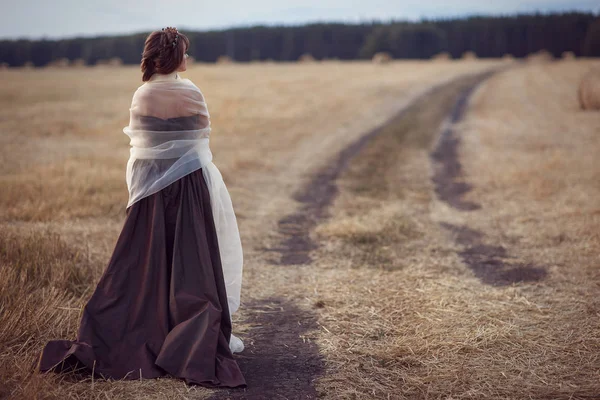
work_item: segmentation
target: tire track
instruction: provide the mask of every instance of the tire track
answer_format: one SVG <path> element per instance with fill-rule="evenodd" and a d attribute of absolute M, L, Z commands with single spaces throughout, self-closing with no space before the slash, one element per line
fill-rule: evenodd
<path fill-rule="evenodd" d="M 241 390 L 223 390 L 213 395 L 212 399 L 229 399 L 296 398 L 311 399 L 319 397 L 313 382 L 324 372 L 324 362 L 315 343 L 302 340 L 305 333 L 318 327 L 315 314 L 298 308 L 281 298 L 270 298 L 247 304 L 248 319 L 255 327 L 242 338 L 246 344 L 246 350 L 236 357 L 248 382 L 248 388 Z M 310 252 L 319 246 L 310 238 L 311 231 L 324 219 L 329 218 L 329 208 L 338 192 L 336 181 L 348 166 L 352 158 L 361 152 L 369 142 L 385 129 L 410 113 L 416 103 L 457 82 L 458 79 L 434 86 L 414 99 L 385 123 L 364 135 L 340 152 L 334 160 L 319 170 L 293 197 L 300 205 L 297 211 L 278 220 L 278 229 L 283 238 L 277 247 L 266 249 L 281 254 L 280 265 L 303 265 L 311 263 Z M 482 282 L 495 285 L 509 283 L 520 280 L 535 280 L 543 278 L 545 271 L 534 266 L 509 264 L 510 255 L 502 246 L 485 245 L 483 233 L 464 227 L 442 224 L 443 228 L 455 235 L 455 242 L 465 248 L 458 253 L 465 263 Z M 440 136 L 437 146 L 430 155 L 434 165 L 434 174 L 432 178 L 437 196 L 454 208 L 464 212 L 482 208 L 478 204 L 461 199 L 472 187 L 462 181 L 462 166 L 458 158 L 459 137 L 451 127 L 447 127 Z M 460 94 L 450 115 L 452 124 L 460 121 L 466 110 L 469 97 L 476 87 L 497 70 L 491 70 L 471 77 L 471 81 Z"/>
<path fill-rule="evenodd" d="M 495 245 L 486 244 L 484 233 L 465 226 L 459 226 L 446 223 L 440 225 L 451 233 L 456 243 L 464 248 L 457 253 L 461 259 L 471 270 L 476 277 L 483 283 L 495 286 L 502 286 L 520 282 L 534 282 L 544 279 L 547 273 L 545 268 L 529 263 L 523 263 L 515 260 L 504 247 Z M 459 132 L 454 128 L 454 124 L 462 120 L 466 114 L 468 102 L 475 89 L 486 79 L 490 77 L 494 72 L 483 74 L 482 79 L 462 92 L 450 115 L 450 123 L 445 126 L 439 138 L 437 145 L 431 155 L 434 172 L 432 179 L 435 186 L 435 191 L 439 199 L 459 211 L 472 211 L 482 209 L 479 204 L 464 200 L 463 196 L 471 190 L 472 186 L 464 181 L 462 167 L 458 155 L 458 148 L 460 144 Z"/>
<path fill-rule="evenodd" d="M 315 313 L 303 310 L 281 297 L 274 297 L 258 300 L 245 304 L 248 319 L 253 325 L 249 333 L 243 335 L 245 350 L 234 355 L 247 382 L 248 388 L 219 389 L 209 399 L 315 399 L 319 397 L 313 381 L 324 372 L 324 361 L 319 352 L 318 347 L 310 338 L 309 333 L 318 329 L 317 319 Z"/>
<path fill-rule="evenodd" d="M 460 79 L 456 79 L 434 86 L 419 95 L 383 124 L 362 136 L 339 153 L 336 159 L 316 172 L 312 177 L 292 198 L 301 204 L 297 211 L 282 218 L 278 222 L 278 231 L 284 237 L 277 247 L 269 248 L 263 250 L 278 252 L 280 256 L 279 265 L 303 265 L 311 263 L 310 252 L 319 246 L 310 238 L 310 233 L 320 221 L 329 217 L 328 209 L 337 193 L 336 180 L 347 167 L 351 159 L 355 156 L 376 136 L 389 126 L 405 116 L 414 104 Z M 447 166 L 450 170 L 449 174 L 441 174 L 437 179 L 440 183 L 440 192 L 447 193 L 466 193 L 470 187 L 456 183 L 454 179 L 460 175 L 460 165 L 456 156 L 443 154 L 437 156 L 448 158 Z M 476 75 L 478 83 L 496 71 L 492 70 Z M 467 106 L 465 98 L 460 107 Z M 475 85 L 468 88 L 473 90 Z M 444 148 L 445 152 L 450 148 Z M 452 113 L 457 115 L 461 113 Z"/>

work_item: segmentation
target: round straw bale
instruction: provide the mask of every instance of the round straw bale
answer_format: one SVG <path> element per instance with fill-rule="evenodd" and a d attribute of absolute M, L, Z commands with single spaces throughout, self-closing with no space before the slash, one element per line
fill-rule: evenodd
<path fill-rule="evenodd" d="M 233 62 L 232 58 L 226 55 L 222 55 L 218 57 L 216 61 L 217 64 L 229 64 L 233 63 Z"/>
<path fill-rule="evenodd" d="M 546 50 L 540 50 L 538 51 L 530 54 L 526 57 L 526 61 L 529 63 L 543 63 L 551 61 L 555 58 L 553 56 L 550 52 Z"/>
<path fill-rule="evenodd" d="M 122 59 L 118 57 L 113 57 L 108 60 L 107 63 L 108 66 L 121 66 L 123 63 Z"/>
<path fill-rule="evenodd" d="M 578 89 L 578 96 L 581 108 L 584 110 L 600 110 L 600 68 L 597 67 L 590 70 L 583 76 Z"/>
<path fill-rule="evenodd" d="M 461 58 L 464 60 L 473 60 L 477 59 L 477 56 L 475 52 L 471 51 L 467 51 L 463 53 Z"/>
<path fill-rule="evenodd" d="M 372 62 L 378 64 L 385 64 L 390 62 L 393 58 L 390 53 L 386 52 L 379 52 L 373 55 Z"/>
<path fill-rule="evenodd" d="M 84 59 L 80 58 L 73 60 L 70 65 L 73 67 L 82 67 L 86 66 L 86 63 Z"/>
<path fill-rule="evenodd" d="M 299 57 L 298 62 L 302 63 L 306 63 L 315 62 L 315 58 L 309 53 L 304 53 Z"/>
<path fill-rule="evenodd" d="M 434 61 L 447 61 L 451 59 L 451 57 L 449 53 L 447 52 L 442 52 L 433 56 L 432 59 Z"/>
<path fill-rule="evenodd" d="M 566 51 L 561 54 L 563 60 L 572 60 L 576 59 L 574 52 L 570 51 Z"/>
<path fill-rule="evenodd" d="M 70 62 L 68 58 L 58 58 L 60 59 L 53 60 L 46 64 L 47 67 L 56 68 L 63 68 L 69 66 Z"/>

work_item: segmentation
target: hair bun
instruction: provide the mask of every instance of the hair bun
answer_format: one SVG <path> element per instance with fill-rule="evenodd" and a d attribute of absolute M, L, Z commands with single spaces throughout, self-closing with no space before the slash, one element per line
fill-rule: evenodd
<path fill-rule="evenodd" d="M 166 28 L 162 28 L 162 31 L 169 33 L 171 33 L 175 35 L 173 40 L 170 44 L 172 48 L 175 48 L 176 47 L 178 43 L 179 33 L 176 27 L 167 27 Z"/>
<path fill-rule="evenodd" d="M 185 34 L 181 33 L 174 27 L 167 27 L 151 32 L 145 40 L 142 56 L 141 69 L 143 73 L 142 81 L 148 81 L 155 71 L 162 74 L 174 72 L 184 62 L 186 49 L 189 47 L 189 40 Z"/>

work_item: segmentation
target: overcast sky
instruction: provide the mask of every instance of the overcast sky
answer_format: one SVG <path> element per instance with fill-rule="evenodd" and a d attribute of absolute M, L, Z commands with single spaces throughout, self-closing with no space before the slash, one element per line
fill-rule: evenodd
<path fill-rule="evenodd" d="M 245 1 L 237 0 L 178 0 L 0 0 L 0 38 L 56 38 L 107 34 L 111 35 L 144 32 L 174 25 L 180 30 L 203 30 L 260 24 L 295 24 L 317 21 L 337 21 L 358 22 L 370 20 L 408 19 L 413 20 L 425 17 L 440 17 L 463 16 L 470 14 L 511 14 L 519 12 L 544 12 L 574 10 L 600 12 L 600 0 L 457 0 L 453 1 L 435 0 L 372 0 L 362 1 L 342 0 L 264 0 Z"/>

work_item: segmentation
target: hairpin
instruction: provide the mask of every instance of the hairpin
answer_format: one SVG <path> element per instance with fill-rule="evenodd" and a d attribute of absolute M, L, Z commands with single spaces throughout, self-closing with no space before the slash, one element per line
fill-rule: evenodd
<path fill-rule="evenodd" d="M 165 27 L 167 28 L 162 28 L 162 31 L 175 33 L 174 41 L 171 43 L 173 48 L 174 47 L 177 45 L 178 39 L 178 32 L 177 28 L 173 27 Z"/>

